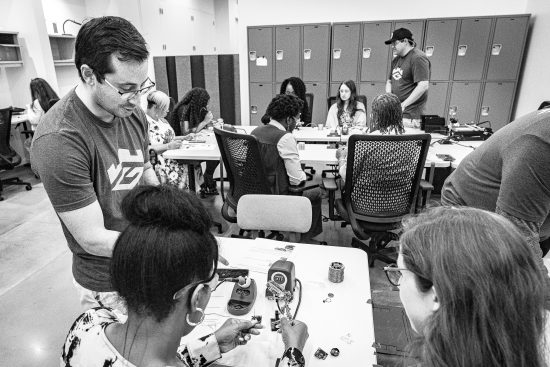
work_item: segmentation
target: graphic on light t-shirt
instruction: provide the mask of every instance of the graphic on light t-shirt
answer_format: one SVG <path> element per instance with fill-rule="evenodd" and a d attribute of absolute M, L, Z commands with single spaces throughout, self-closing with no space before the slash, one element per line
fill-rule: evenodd
<path fill-rule="evenodd" d="M 401 79 L 403 75 L 403 70 L 399 67 L 397 67 L 392 70 L 392 76 L 394 80 L 399 80 Z"/>
<path fill-rule="evenodd" d="M 138 184 L 143 172 L 143 166 L 144 160 L 143 153 L 140 149 L 133 154 L 132 155 L 128 149 L 118 149 L 118 159 L 120 163 L 118 165 L 112 164 L 108 170 L 109 179 L 112 186 L 112 191 L 123 190 L 130 190 Z"/>

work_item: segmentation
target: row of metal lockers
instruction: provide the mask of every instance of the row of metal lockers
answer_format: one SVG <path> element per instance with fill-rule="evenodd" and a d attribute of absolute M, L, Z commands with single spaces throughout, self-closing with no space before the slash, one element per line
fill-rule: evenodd
<path fill-rule="evenodd" d="M 260 124 L 259 120 L 272 97 L 279 91 L 280 83 L 289 76 L 299 76 L 305 81 L 308 93 L 314 93 L 313 121 L 322 123 L 326 117 L 328 95 L 335 95 L 341 81 L 350 79 L 356 82 L 359 94 L 365 95 L 369 104 L 373 97 L 384 92 L 392 57 L 391 48 L 383 43 L 390 38 L 393 30 L 402 27 L 410 29 L 419 49 L 423 50 L 431 61 L 431 76 L 428 102 L 424 113 L 445 116 L 455 116 L 462 122 L 490 121 L 495 130 L 509 122 L 529 24 L 529 14 L 511 16 L 384 21 L 375 22 L 263 26 L 248 27 L 248 56 L 251 124 Z"/>

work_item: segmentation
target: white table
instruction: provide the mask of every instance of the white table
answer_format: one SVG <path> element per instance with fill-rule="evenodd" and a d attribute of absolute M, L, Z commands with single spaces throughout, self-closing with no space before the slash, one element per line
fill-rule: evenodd
<path fill-rule="evenodd" d="M 27 114 L 20 114 L 16 115 L 12 115 L 11 121 L 11 125 L 17 125 L 21 123 L 24 124 L 25 128 L 26 129 L 27 129 L 26 124 L 28 122 L 28 118 Z"/>
<path fill-rule="evenodd" d="M 220 253 L 230 262 L 230 267 L 250 269 L 250 275 L 256 282 L 258 291 L 255 303 L 250 313 L 238 318 L 249 319 L 254 315 L 261 315 L 264 328 L 259 336 L 253 336 L 246 346 L 241 346 L 225 355 L 215 363 L 222 365 L 235 366 L 275 366 L 275 360 L 282 355 L 284 347 L 280 334 L 271 331 L 269 322 L 277 308 L 275 302 L 265 299 L 265 286 L 269 265 L 283 256 L 295 264 L 296 276 L 303 284 L 302 300 L 297 317 L 308 325 L 309 337 L 303 352 L 307 366 L 371 366 L 376 363 L 374 344 L 374 330 L 371 304 L 367 301 L 371 298 L 368 261 L 366 254 L 361 250 L 349 248 L 296 244 L 293 252 L 284 252 L 275 249 L 282 248 L 288 243 L 261 239 L 253 240 L 226 238 L 218 238 L 220 245 Z M 233 283 L 222 284 L 213 294 L 205 311 L 206 315 L 204 322 L 183 339 L 195 338 L 211 333 L 216 329 L 229 317 L 235 317 L 228 314 L 226 306 L 233 288 Z M 344 282 L 336 284 L 328 281 L 328 270 L 330 262 L 338 261 L 345 265 Z M 336 357 L 328 355 L 326 360 L 319 360 L 313 356 L 318 347 L 328 353 L 335 347 L 340 350 L 340 355 Z M 330 303 L 323 303 L 329 292 L 335 294 Z M 297 300 L 291 302 L 291 309 L 294 313 Z M 351 340 L 350 344 L 344 339 Z"/>

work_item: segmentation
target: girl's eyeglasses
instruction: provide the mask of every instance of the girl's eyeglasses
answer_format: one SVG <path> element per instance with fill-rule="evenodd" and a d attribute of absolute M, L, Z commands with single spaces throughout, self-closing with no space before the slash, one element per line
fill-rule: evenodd
<path fill-rule="evenodd" d="M 400 281 L 402 277 L 402 271 L 408 269 L 397 267 L 397 264 L 392 264 L 383 268 L 389 282 L 394 286 L 398 286 L 400 285 Z"/>

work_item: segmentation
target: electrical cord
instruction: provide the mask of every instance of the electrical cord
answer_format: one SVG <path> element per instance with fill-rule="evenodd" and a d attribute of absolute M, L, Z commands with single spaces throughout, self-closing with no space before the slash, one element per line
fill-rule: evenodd
<path fill-rule="evenodd" d="M 301 303 L 302 297 L 302 285 L 301 281 L 297 278 L 296 277 L 296 281 L 299 285 L 299 292 L 298 301 L 292 320 L 296 319 Z M 283 315 L 285 314 L 283 310 L 282 311 L 279 304 L 279 300 L 276 300 L 277 307 L 280 313 Z"/>

